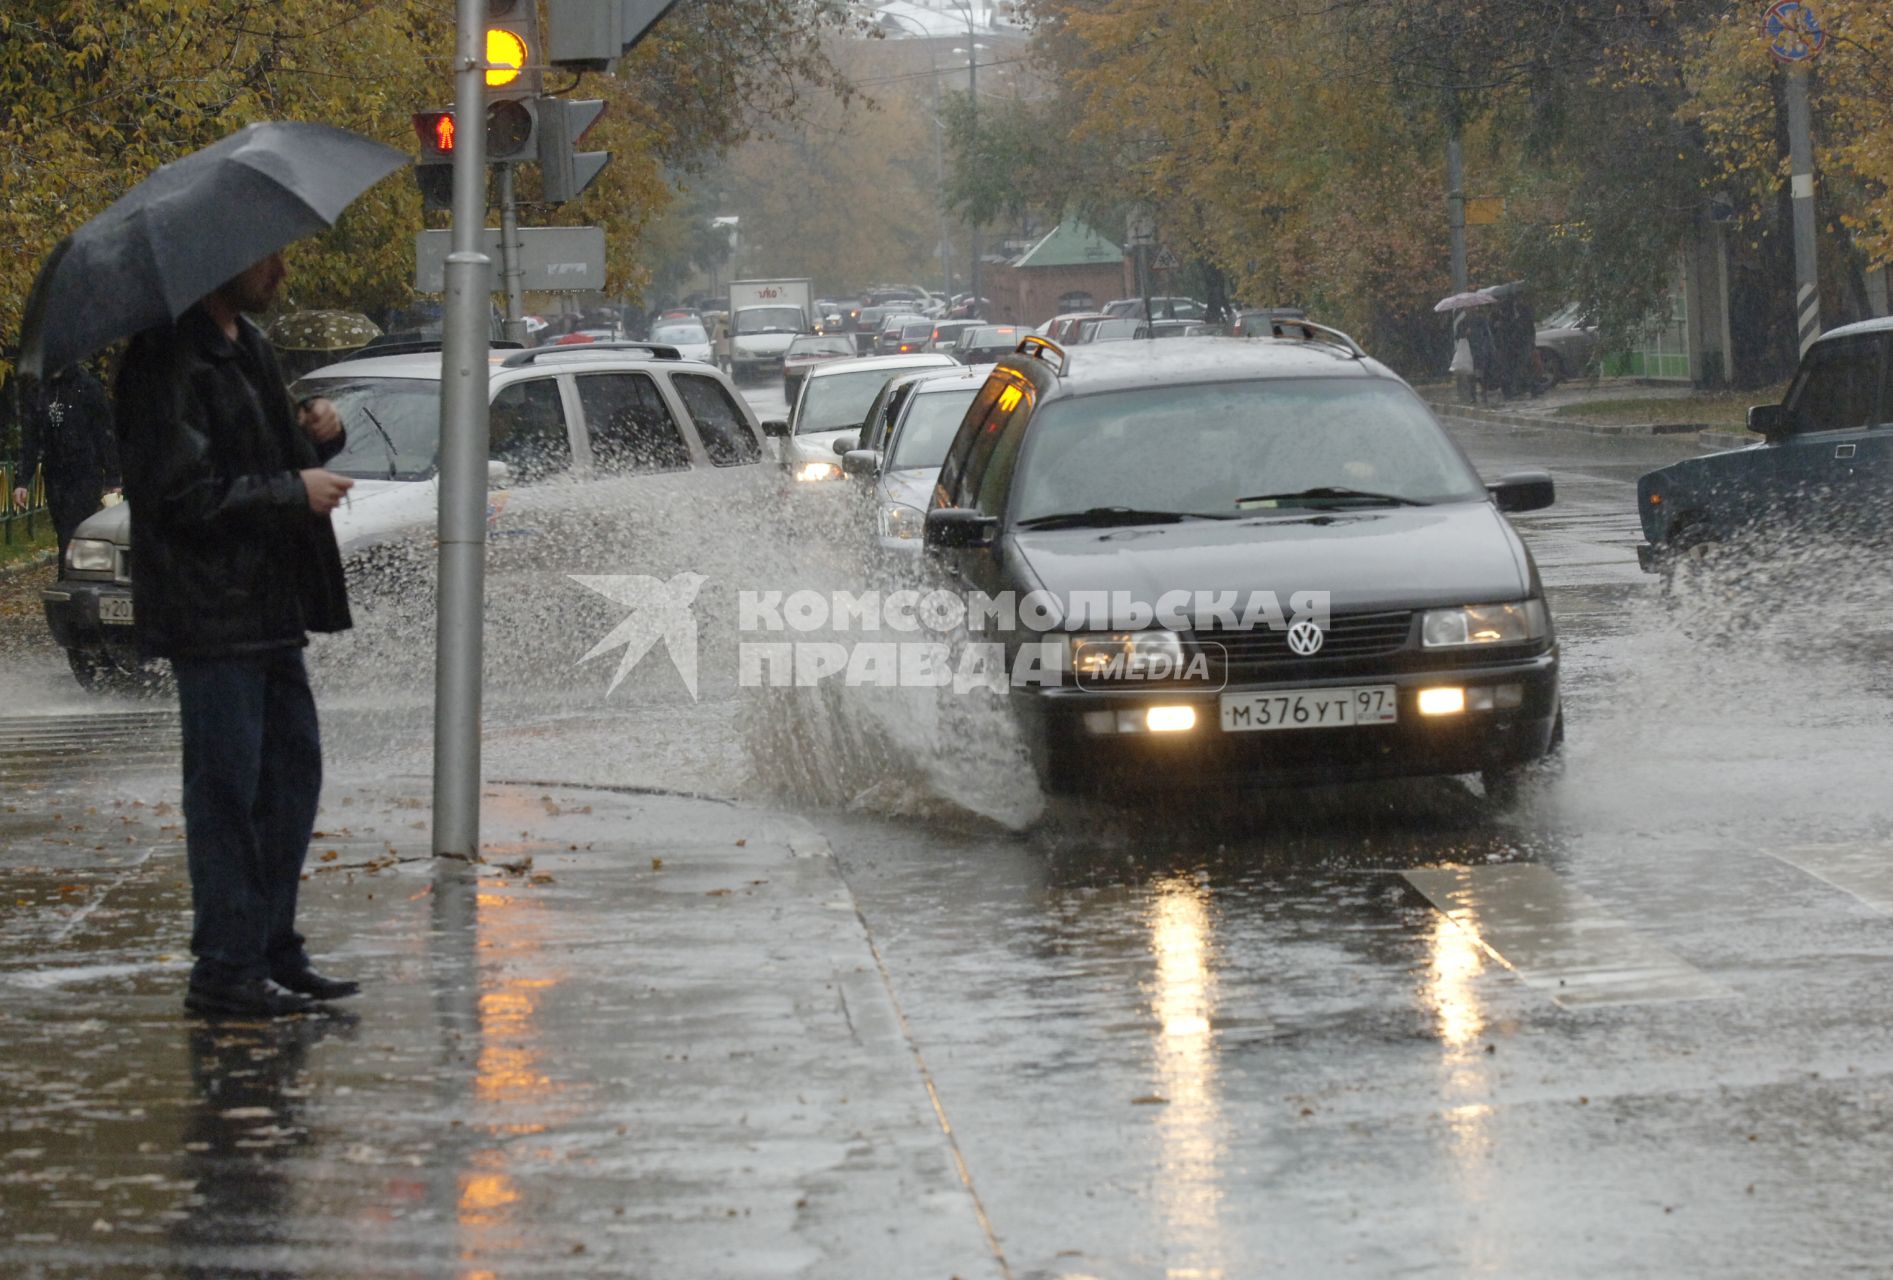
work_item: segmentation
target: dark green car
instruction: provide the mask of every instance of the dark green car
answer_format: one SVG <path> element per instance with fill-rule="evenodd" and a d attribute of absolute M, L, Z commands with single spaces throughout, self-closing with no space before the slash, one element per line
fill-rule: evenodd
<path fill-rule="evenodd" d="M 1757 530 L 1858 538 L 1883 536 L 1893 528 L 1889 487 L 1893 480 L 1893 318 L 1848 325 L 1826 334 L 1808 349 L 1782 403 L 1751 408 L 1748 424 L 1765 442 L 1732 451 L 1688 459 L 1643 475 L 1638 482 L 1639 514 L 1647 543 L 1639 547 L 1639 562 L 1646 571 L 1659 571 L 1678 556 L 1724 544 Z"/>

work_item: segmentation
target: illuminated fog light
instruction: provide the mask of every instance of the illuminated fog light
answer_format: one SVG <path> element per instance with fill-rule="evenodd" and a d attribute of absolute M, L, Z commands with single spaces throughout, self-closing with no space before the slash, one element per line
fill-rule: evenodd
<path fill-rule="evenodd" d="M 1459 714 L 1466 710 L 1466 691 L 1460 687 L 1427 688 L 1420 691 L 1418 703 L 1421 714 L 1435 716 Z"/>
<path fill-rule="evenodd" d="M 821 461 L 807 462 L 795 471 L 795 476 L 798 481 L 825 481 L 839 478 L 842 474 L 842 469 L 835 464 Z"/>
<path fill-rule="evenodd" d="M 1196 715 L 1194 707 L 1186 706 L 1155 706 L 1148 709 L 1145 719 L 1147 728 L 1152 732 L 1187 732 L 1195 727 Z"/>
<path fill-rule="evenodd" d="M 1084 726 L 1089 733 L 1096 735 L 1108 735 L 1117 732 L 1117 715 L 1112 710 L 1086 712 L 1083 717 Z"/>

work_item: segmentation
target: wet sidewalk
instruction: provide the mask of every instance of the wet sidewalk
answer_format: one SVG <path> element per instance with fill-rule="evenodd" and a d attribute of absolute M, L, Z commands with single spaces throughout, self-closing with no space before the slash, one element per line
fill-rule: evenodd
<path fill-rule="evenodd" d="M 85 806 L 11 779 L 0 811 L 0 851 L 9 892 L 0 925 L 0 1085 L 9 1100 L 0 1163 L 0 1273 L 13 1277 L 278 1276 L 315 1277 L 990 1277 L 1001 1270 L 865 927 L 824 839 L 803 820 L 715 801 L 530 785 L 488 788 L 485 866 L 429 858 L 424 782 L 330 787 L 306 882 L 302 921 L 322 968 L 364 980 L 367 990 L 327 1015 L 275 1022 L 206 1022 L 182 1011 L 189 918 L 179 816 L 122 784 Z"/>

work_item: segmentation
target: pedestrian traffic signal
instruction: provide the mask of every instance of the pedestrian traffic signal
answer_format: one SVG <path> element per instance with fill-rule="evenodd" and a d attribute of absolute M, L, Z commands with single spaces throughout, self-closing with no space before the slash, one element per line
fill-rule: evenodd
<path fill-rule="evenodd" d="M 542 92 L 542 63 L 537 0 L 488 0 L 484 39 L 484 55 L 487 66 L 483 75 L 488 101 L 535 98 Z"/>
<path fill-rule="evenodd" d="M 531 101 L 503 99 L 489 104 L 486 114 L 485 159 L 487 163 L 514 163 L 537 159 L 537 124 L 539 105 Z M 449 109 L 414 113 L 412 118 L 420 143 L 419 165 L 449 165 L 454 157 L 457 130 L 454 112 Z"/>
<path fill-rule="evenodd" d="M 412 120 L 420 142 L 420 164 L 436 164 L 450 162 L 453 156 L 456 130 L 454 113 L 448 109 L 414 113 Z"/>
<path fill-rule="evenodd" d="M 574 100 L 542 97 L 538 103 L 538 158 L 541 166 L 542 199 L 549 203 L 561 203 L 577 199 L 610 161 L 611 153 L 602 151 L 581 152 L 574 149 L 607 105 L 603 100 Z"/>

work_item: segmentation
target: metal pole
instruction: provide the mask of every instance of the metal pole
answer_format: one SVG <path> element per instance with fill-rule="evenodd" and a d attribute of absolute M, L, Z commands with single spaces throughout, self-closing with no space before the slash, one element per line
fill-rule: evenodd
<path fill-rule="evenodd" d="M 1456 109 L 1447 144 L 1447 208 L 1449 220 L 1452 286 L 1454 294 L 1466 292 L 1469 288 L 1465 224 L 1465 204 L 1462 149 Z M 1461 403 L 1472 403 L 1476 398 L 1473 378 L 1463 374 L 1455 376 L 1456 399 Z"/>
<path fill-rule="evenodd" d="M 445 261 L 441 423 L 433 836 L 434 855 L 475 859 L 479 851 L 482 642 L 488 439 L 488 326 L 491 260 L 482 252 L 486 217 L 483 59 L 484 0 L 457 0 L 456 119 L 463 123 L 454 156 L 453 249 Z"/>
<path fill-rule="evenodd" d="M 1135 256 L 1137 281 L 1144 309 L 1144 319 L 1147 324 L 1154 324 L 1155 317 L 1152 311 L 1149 251 L 1150 247 L 1147 241 L 1140 239 L 1135 248 Z"/>
<path fill-rule="evenodd" d="M 972 4 L 967 0 L 965 8 L 968 38 L 969 100 L 969 132 L 971 140 L 971 154 L 976 165 L 979 161 L 978 102 L 977 73 L 978 50 L 976 44 Z M 980 230 L 976 218 L 970 228 L 971 250 L 970 287 L 976 315 L 984 319 L 984 310 L 978 300 L 982 297 L 981 284 L 981 239 Z"/>
<path fill-rule="evenodd" d="M 1795 65 L 1786 70 L 1786 92 L 1790 148 L 1797 321 L 1800 353 L 1804 353 L 1821 332 L 1814 194 L 1814 180 L 1807 67 Z"/>
<path fill-rule="evenodd" d="M 514 164 L 507 163 L 499 165 L 500 195 L 502 219 L 501 251 L 502 265 L 501 273 L 506 303 L 506 316 L 503 326 L 504 338 L 524 344 L 527 333 L 523 309 L 523 269 L 520 264 L 521 249 L 514 184 Z"/>

